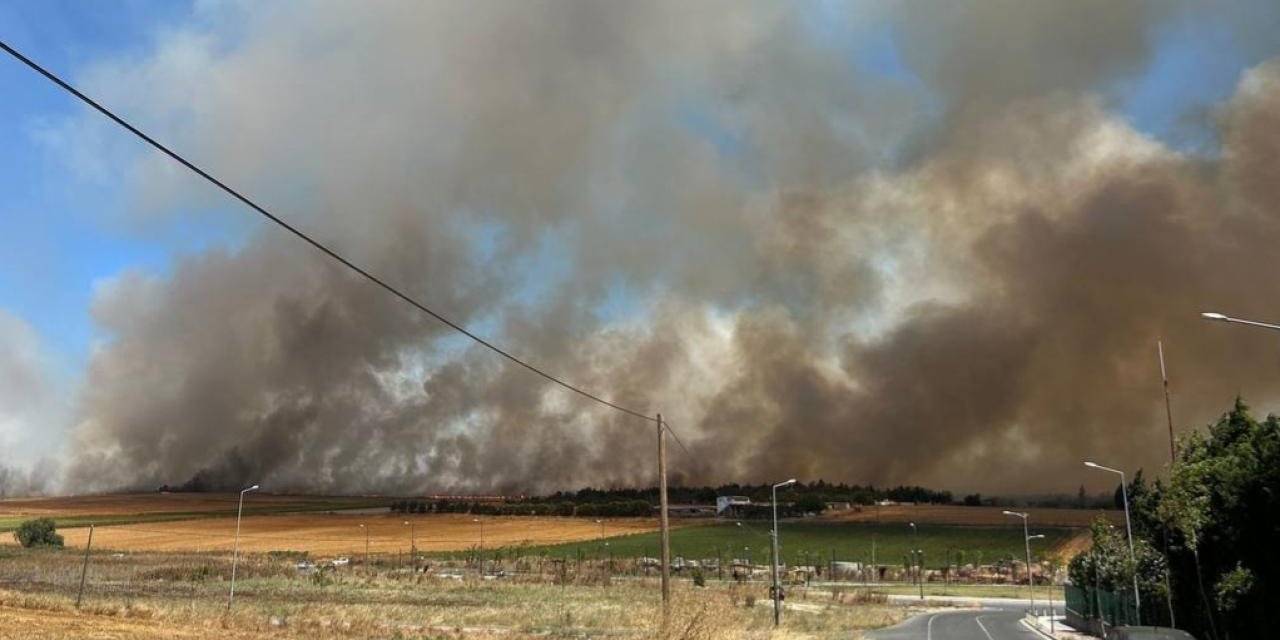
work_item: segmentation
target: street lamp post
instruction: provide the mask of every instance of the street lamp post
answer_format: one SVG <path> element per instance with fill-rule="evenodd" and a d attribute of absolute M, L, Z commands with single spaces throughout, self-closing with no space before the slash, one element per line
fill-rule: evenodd
<path fill-rule="evenodd" d="M 1050 611 L 1050 621 L 1051 633 L 1053 633 L 1055 629 L 1054 624 L 1055 610 L 1053 602 L 1052 589 L 1052 577 L 1048 585 L 1050 588 L 1050 592 L 1047 598 Z M 1042 534 L 1028 535 L 1026 538 L 1028 545 L 1028 557 L 1029 555 L 1029 542 L 1032 540 L 1045 539 L 1046 535 Z M 1029 584 L 1033 578 L 1033 574 L 1029 572 Z"/>
<path fill-rule="evenodd" d="M 1280 331 L 1280 325 L 1237 318 L 1214 312 L 1201 312 L 1201 317 L 1208 320 L 1247 325 L 1268 329 Z"/>
<path fill-rule="evenodd" d="M 1141 625 L 1141 607 L 1137 573 L 1138 568 L 1132 532 L 1131 519 L 1127 493 L 1126 477 L 1123 471 L 1098 464 L 1092 461 L 1085 461 L 1085 466 L 1117 474 L 1121 477 L 1122 500 L 1125 512 L 1127 535 L 1131 553 L 1131 560 L 1133 564 L 1133 589 L 1135 601 L 1135 613 L 1137 617 L 1137 623 Z M 1260 324 L 1246 321 L 1242 321 L 1249 324 Z M 1227 321 L 1234 321 L 1232 318 Z M 1280 327 L 1272 327 L 1279 329 Z"/>
<path fill-rule="evenodd" d="M 241 521 L 244 497 L 246 493 L 258 490 L 260 488 L 258 484 L 252 486 L 241 491 L 239 497 L 237 516 L 236 532 L 233 545 L 233 559 L 227 613 L 229 614 L 231 610 L 234 598 L 235 583 L 238 555 L 238 540 L 240 532 Z"/>
<path fill-rule="evenodd" d="M 482 518 L 473 518 L 473 523 L 478 523 L 480 536 L 479 549 L 480 570 L 482 574 L 485 570 L 484 547 L 484 524 Z"/>
<path fill-rule="evenodd" d="M 772 485 L 772 504 L 773 526 L 772 546 L 773 566 L 772 571 L 773 583 L 774 618 L 775 628 L 780 624 L 780 606 L 781 594 L 779 580 L 778 564 L 780 559 L 777 516 L 777 488 L 793 485 L 797 482 L 795 478 Z"/>
<path fill-rule="evenodd" d="M 923 555 L 924 553 L 922 548 L 916 548 L 917 581 L 919 592 L 919 597 L 922 601 L 924 599 L 923 588 Z"/>
<path fill-rule="evenodd" d="M 411 534 L 411 558 L 413 571 L 416 575 L 417 572 L 416 534 L 415 527 L 415 523 L 408 521 L 404 521 L 404 525 L 409 526 Z"/>
<path fill-rule="evenodd" d="M 1031 537 L 1028 530 L 1028 513 L 1005 510 L 1001 512 L 1008 516 L 1019 517 L 1022 521 L 1024 528 L 1024 543 L 1026 554 L 1026 565 L 1028 581 L 1029 605 L 1032 615 L 1035 615 L 1034 598 L 1034 579 L 1032 570 L 1031 559 L 1029 548 L 1029 544 Z"/>
<path fill-rule="evenodd" d="M 924 599 L 923 592 L 923 582 L 921 572 L 922 551 L 918 545 L 918 528 L 915 522 L 909 522 L 909 526 L 912 530 L 913 541 L 916 545 L 916 548 L 912 550 L 913 578 L 917 582 L 919 589 L 919 596 L 922 601 Z"/>

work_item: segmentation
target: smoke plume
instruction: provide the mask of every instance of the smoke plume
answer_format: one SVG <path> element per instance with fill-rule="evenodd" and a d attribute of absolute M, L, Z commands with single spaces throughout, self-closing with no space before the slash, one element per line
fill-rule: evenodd
<path fill-rule="evenodd" d="M 790 477 L 1003 491 L 1074 490 L 1087 456 L 1122 467 L 1157 469 L 1168 457 L 1155 340 L 1166 344 L 1180 431 L 1205 423 L 1241 393 L 1265 409 L 1274 398 L 1280 359 L 1266 336 L 1198 321 L 1202 309 L 1275 319 L 1272 253 L 1280 237 L 1280 62 L 1253 67 L 1209 117 L 1220 150 L 1191 156 L 1144 134 L 1117 115 L 1104 90 L 1148 65 L 1154 23 L 1179 9 L 1136 3 L 988 3 L 964 8 L 922 4 L 841 8 L 824 27 L 775 3 L 555 3 L 280 4 L 206 8 L 191 25 L 162 36 L 149 56 L 100 64 L 82 82 L 118 110 L 381 277 L 556 375 L 646 413 L 664 413 L 690 450 L 672 452 L 672 474 L 684 482 L 754 481 Z M 268 225 L 238 244 L 181 257 L 165 275 L 125 272 L 100 288 L 92 314 L 109 339 L 92 356 L 80 405 L 66 487 L 76 490 L 183 483 L 320 491 L 527 490 L 653 483 L 653 426 L 584 401 L 477 347 Z M 137 156 L 122 144 L 98 151 L 128 161 L 138 225 L 207 210 L 231 220 L 248 215 L 155 155 Z M 848 45 L 825 29 L 861 38 L 861 23 L 889 28 L 900 67 L 886 72 L 851 63 Z"/>

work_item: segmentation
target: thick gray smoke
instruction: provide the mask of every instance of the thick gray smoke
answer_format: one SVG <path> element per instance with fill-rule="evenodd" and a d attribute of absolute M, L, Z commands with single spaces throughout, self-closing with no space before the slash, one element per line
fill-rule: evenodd
<path fill-rule="evenodd" d="M 83 78 L 89 89 L 272 208 L 423 301 L 550 371 L 630 407 L 668 416 L 692 453 L 673 452 L 672 473 L 686 482 L 752 481 L 788 477 L 1012 491 L 1074 488 L 1085 456 L 1153 470 L 1168 456 L 1154 343 L 1166 341 L 1181 429 L 1206 422 L 1240 393 L 1266 408 L 1280 375 L 1280 353 L 1265 337 L 1197 321 L 1204 308 L 1277 318 L 1271 257 L 1279 235 L 1280 63 L 1253 68 L 1211 117 L 1222 152 L 1191 158 L 1142 135 L 1113 113 L 1102 89 L 1144 67 L 1157 17 L 1140 4 L 983 3 L 981 11 L 867 6 L 822 16 L 856 36 L 862 23 L 892 27 L 903 68 L 885 74 L 851 63 L 847 43 L 778 3 L 556 3 L 282 4 L 205 10 L 196 25 L 167 35 L 147 58 L 102 65 Z M 164 277 L 128 272 L 101 289 L 93 314 L 111 338 L 93 356 L 80 406 L 68 490 L 195 482 L 219 488 L 260 481 L 276 488 L 317 491 L 534 490 L 653 482 L 652 425 L 585 402 L 461 339 L 272 227 L 259 227 L 243 245 L 185 257 Z M 145 221 L 204 208 L 220 198 L 158 157 L 135 158 L 124 147 L 102 150 L 133 162 L 135 208 Z"/>
<path fill-rule="evenodd" d="M 32 460 L 23 454 L 29 451 L 47 450 L 50 440 L 56 438 L 56 425 L 65 422 L 65 409 L 56 397 L 57 377 L 52 358 L 46 352 L 37 332 L 28 324 L 16 316 L 0 308 L 0 382 L 0 455 L 0 497 L 41 493 L 49 489 L 57 474 L 48 460 Z"/>

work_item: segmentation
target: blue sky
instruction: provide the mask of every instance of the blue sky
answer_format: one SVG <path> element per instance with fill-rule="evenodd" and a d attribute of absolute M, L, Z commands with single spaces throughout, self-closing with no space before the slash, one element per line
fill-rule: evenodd
<path fill-rule="evenodd" d="M 123 173 L 94 176 L 75 171 L 62 151 L 51 147 L 45 133 L 55 124 L 78 115 L 84 108 L 24 67 L 7 57 L 0 61 L 0 250 L 0 308 L 21 317 L 37 331 L 69 389 L 75 384 L 99 335 L 89 312 L 95 284 L 131 268 L 163 275 L 177 257 L 217 246 L 235 247 L 257 225 L 251 213 L 229 203 L 220 206 L 225 216 L 173 216 L 159 229 L 126 223 Z M 1214 145 L 1206 109 L 1230 96 L 1242 71 L 1264 59 L 1265 52 L 1238 47 L 1231 24 L 1210 14 L 1180 15 L 1153 27 L 1155 48 L 1151 62 L 1142 72 L 1100 89 L 1135 127 L 1181 150 L 1212 154 Z M 0 38 L 73 81 L 97 60 L 148 55 L 158 34 L 200 18 L 190 2 L 132 0 L 111 2 L 23 0 L 0 3 Z M 911 86 L 919 83 L 900 58 L 891 27 L 853 27 L 825 18 L 835 4 L 814 5 L 813 35 L 836 44 L 848 54 L 850 65 Z M 727 156 L 749 153 L 749 148 L 700 104 L 690 104 L 674 110 L 670 117 L 708 137 Z M 603 312 L 612 318 L 635 310 L 635 300 L 621 289 L 608 297 Z M 541 281 L 554 281 L 556 271 L 570 267 L 557 261 L 553 249 L 533 259 L 535 268 L 547 271 Z M 1273 10 L 1260 16 L 1261 28 L 1277 27 Z"/>
<path fill-rule="evenodd" d="M 0 274 L 0 306 L 26 320 L 44 337 L 44 345 L 70 373 L 84 365 L 96 332 L 88 310 L 95 283 L 131 268 L 164 274 L 175 255 L 220 243 L 235 243 L 236 235 L 198 220 L 208 219 L 194 216 L 161 229 L 141 229 L 126 223 L 127 196 L 121 190 L 121 174 L 86 175 L 69 166 L 67 155 L 50 140 L 49 133 L 57 124 L 88 111 L 69 96 L 7 56 L 0 67 L 0 187 L 0 254 L 5 258 Z M 72 80 L 101 57 L 142 56 L 149 51 L 157 33 L 190 17 L 190 3 L 129 1 L 105 3 L 90 3 L 58 0 L 0 3 L 0 36 L 33 59 Z"/>

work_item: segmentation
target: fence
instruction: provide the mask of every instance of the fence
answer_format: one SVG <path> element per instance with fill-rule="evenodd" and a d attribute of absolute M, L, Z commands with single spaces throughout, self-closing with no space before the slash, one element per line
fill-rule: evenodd
<path fill-rule="evenodd" d="M 1139 624 L 1136 608 L 1133 601 L 1132 594 L 1126 591 L 1117 593 L 1102 589 L 1069 585 L 1064 585 L 1068 622 L 1074 626 L 1082 626 L 1098 635 L 1105 635 L 1105 630 L 1110 627 Z M 1158 622 L 1150 619 L 1142 620 L 1149 624 Z M 1155 612 L 1151 612 L 1143 618 L 1148 618 Z"/>

